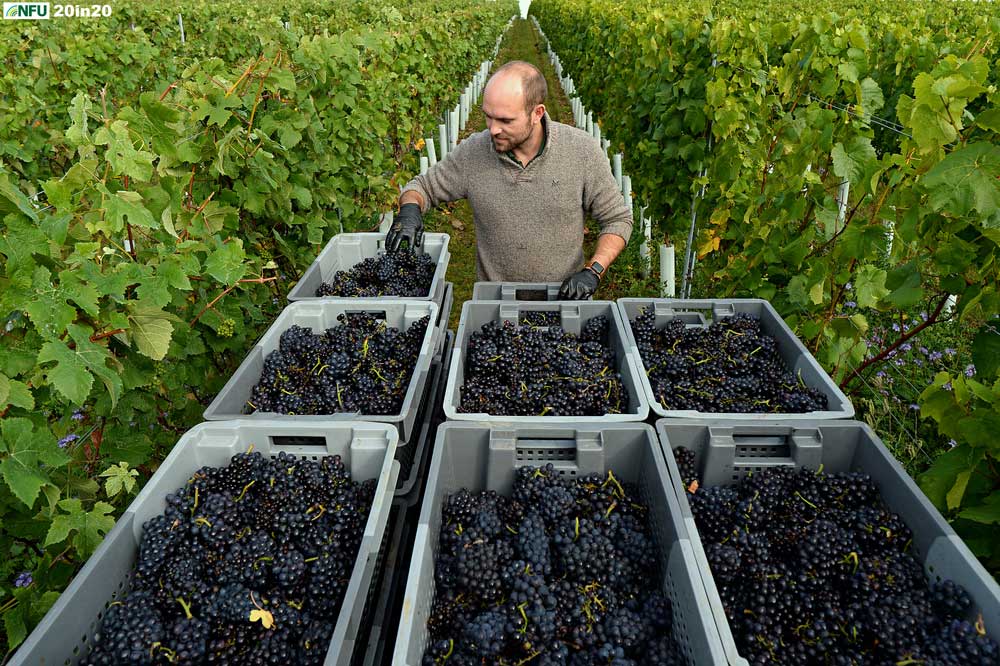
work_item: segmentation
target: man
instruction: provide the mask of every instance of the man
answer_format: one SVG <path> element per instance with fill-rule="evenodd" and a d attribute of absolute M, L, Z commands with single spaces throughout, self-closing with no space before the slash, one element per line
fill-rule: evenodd
<path fill-rule="evenodd" d="M 593 295 L 606 270 L 625 246 L 633 227 L 631 214 L 615 181 L 606 156 L 598 141 L 580 129 L 550 120 L 546 112 L 547 83 L 538 69 L 524 61 L 512 61 L 497 69 L 484 90 L 482 109 L 488 128 L 465 139 L 442 161 L 404 186 L 399 201 L 400 209 L 387 237 L 387 248 L 396 250 L 405 239 L 412 248 L 419 245 L 423 232 L 422 213 L 439 203 L 467 198 L 473 209 L 477 242 L 477 279 L 484 281 L 561 282 L 560 298 L 582 300 Z M 584 220 L 587 213 L 602 225 L 594 256 L 584 264 L 583 245 Z"/>

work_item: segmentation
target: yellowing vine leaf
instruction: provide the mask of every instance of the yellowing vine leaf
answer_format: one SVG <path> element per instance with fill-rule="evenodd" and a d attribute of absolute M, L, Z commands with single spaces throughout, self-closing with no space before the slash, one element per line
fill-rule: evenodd
<path fill-rule="evenodd" d="M 260 622 L 265 629 L 271 629 L 274 625 L 274 621 L 272 613 L 269 611 L 261 609 L 256 609 L 250 611 L 250 618 L 251 622 Z"/>

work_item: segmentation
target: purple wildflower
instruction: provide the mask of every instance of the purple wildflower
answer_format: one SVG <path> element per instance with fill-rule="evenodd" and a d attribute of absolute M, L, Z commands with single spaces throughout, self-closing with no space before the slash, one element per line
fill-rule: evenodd
<path fill-rule="evenodd" d="M 852 282 L 849 282 L 845 284 L 845 288 L 846 290 L 850 290 L 854 287 L 853 286 Z"/>
<path fill-rule="evenodd" d="M 966 366 L 964 372 L 965 376 L 970 378 L 976 375 L 976 369 L 973 363 Z"/>
<path fill-rule="evenodd" d="M 892 326 L 893 331 L 898 332 L 900 331 L 900 328 L 898 323 L 893 323 Z"/>
<path fill-rule="evenodd" d="M 948 382 L 944 384 L 943 383 L 942 388 L 947 391 L 951 391 L 953 390 L 952 383 Z"/>
<path fill-rule="evenodd" d="M 33 582 L 33 578 L 31 572 L 24 571 L 19 574 L 15 579 L 14 586 L 18 588 L 22 588 L 30 586 Z"/>
<path fill-rule="evenodd" d="M 944 353 L 949 356 L 953 356 L 958 352 L 953 348 L 945 348 Z"/>
<path fill-rule="evenodd" d="M 928 318 L 928 313 L 925 311 L 921 311 L 920 316 L 920 317 L 922 321 L 926 321 Z"/>
<path fill-rule="evenodd" d="M 852 309 L 857 307 L 857 303 L 853 301 L 847 301 L 843 304 L 846 308 L 850 308 Z"/>
<path fill-rule="evenodd" d="M 70 433 L 58 441 L 57 443 L 60 448 L 65 448 L 69 444 L 74 441 L 80 438 L 76 433 Z"/>
<path fill-rule="evenodd" d="M 923 367 L 924 363 L 924 362 L 921 358 L 916 358 L 912 360 L 917 367 Z"/>
<path fill-rule="evenodd" d="M 943 353 L 939 351 L 932 351 L 928 357 L 930 361 L 937 361 L 943 358 Z"/>
<path fill-rule="evenodd" d="M 886 375 L 885 371 L 884 371 L 881 370 L 876 373 L 876 377 L 879 378 L 884 378 Z"/>
<path fill-rule="evenodd" d="M 895 359 L 894 364 L 900 367 L 906 366 L 905 365 L 907 364 L 906 360 L 902 358 L 897 358 L 899 359 Z"/>
<path fill-rule="evenodd" d="M 922 346 L 921 345 L 918 349 L 922 354 L 926 355 L 928 354 L 928 350 L 926 347 Z"/>
<path fill-rule="evenodd" d="M 912 403 L 910 404 L 909 405 L 909 409 L 913 411 L 919 411 L 920 408 L 918 404 Z"/>
<path fill-rule="evenodd" d="M 85 417 L 82 411 L 80 410 L 75 410 L 72 415 L 71 418 L 76 421 L 80 421 L 84 419 Z"/>
<path fill-rule="evenodd" d="M 953 439 L 948 440 L 948 444 L 950 448 L 954 448 L 957 446 L 957 442 Z"/>
<path fill-rule="evenodd" d="M 909 343 L 905 343 L 899 348 L 903 351 L 909 351 L 912 349 L 912 345 Z"/>

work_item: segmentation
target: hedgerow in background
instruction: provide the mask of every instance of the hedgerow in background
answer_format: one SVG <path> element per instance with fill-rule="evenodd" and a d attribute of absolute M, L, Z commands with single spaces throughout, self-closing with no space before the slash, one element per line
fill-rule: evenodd
<path fill-rule="evenodd" d="M 148 59 L 153 78 L 116 81 L 125 90 L 112 97 L 84 74 L 91 56 L 99 61 L 119 38 L 97 39 L 92 48 L 70 38 L 55 63 L 63 84 L 51 84 L 53 59 L 37 58 L 17 76 L 18 90 L 38 89 L 49 101 L 33 120 L 5 129 L 0 177 L 0 312 L 4 313 L 0 354 L 0 550 L 10 554 L 0 565 L 1 656 L 24 639 L 183 431 L 201 420 L 202 411 L 284 304 L 289 287 L 334 232 L 370 228 L 417 166 L 412 148 L 436 121 L 433 112 L 456 96 L 459 85 L 488 54 L 514 6 L 456 1 L 445 7 L 418 2 L 403 13 L 386 4 L 369 7 L 356 25 L 345 19 L 331 35 L 322 21 L 291 39 L 275 26 L 275 39 L 250 37 L 246 23 L 215 20 L 211 40 L 226 43 L 225 58 L 187 57 L 183 46 L 171 71 L 172 42 L 155 44 L 159 59 Z M 45 53 L 52 26 L 36 33 L 22 49 Z M 137 45 L 132 57 L 149 58 L 148 45 Z M 34 111 L 18 104 L 21 120 Z M 174 78 L 157 79 L 160 68 Z M 130 58 L 128 47 L 114 58 Z"/>
<path fill-rule="evenodd" d="M 699 202 L 697 297 L 757 296 L 769 299 L 840 384 L 856 394 L 907 346 L 919 346 L 923 333 L 949 319 L 972 331 L 1000 312 L 998 249 L 1000 242 L 1000 112 L 997 87 L 1000 17 L 980 3 L 906 4 L 893 1 L 842 3 L 836 13 L 819 12 L 809 3 L 743 2 L 651 8 L 633 1 L 540 0 L 531 6 L 589 109 L 593 108 L 614 151 L 623 151 L 637 197 L 670 238 L 685 235 L 694 196 L 705 184 L 705 199 Z M 1000 440 L 982 437 L 983 425 L 1000 419 L 993 376 L 981 373 L 973 380 L 990 389 L 963 391 L 967 378 L 952 371 L 935 385 L 955 387 L 948 408 L 967 415 L 943 430 L 957 450 L 942 457 L 920 481 L 933 501 L 954 520 L 958 531 L 993 570 L 998 571 L 1000 484 L 993 469 L 1000 456 Z M 917 401 L 923 416 L 946 420 L 940 393 L 932 387 Z M 874 340 L 869 318 L 911 322 Z M 843 211 L 836 196 L 846 180 L 851 192 Z"/>

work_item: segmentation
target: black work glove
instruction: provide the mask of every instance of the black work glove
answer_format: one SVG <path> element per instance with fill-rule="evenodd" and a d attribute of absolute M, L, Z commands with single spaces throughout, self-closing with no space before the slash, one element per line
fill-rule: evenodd
<path fill-rule="evenodd" d="M 567 278 L 560 287 L 559 296 L 560 300 L 584 300 L 590 297 L 596 292 L 599 282 L 599 278 L 596 272 L 588 268 L 585 268 Z"/>
<path fill-rule="evenodd" d="M 398 250 L 403 240 L 407 241 L 410 249 L 416 250 L 422 243 L 423 229 L 422 217 L 420 206 L 415 203 L 406 203 L 401 206 L 399 212 L 395 217 L 386 238 L 386 248 L 390 251 Z"/>

